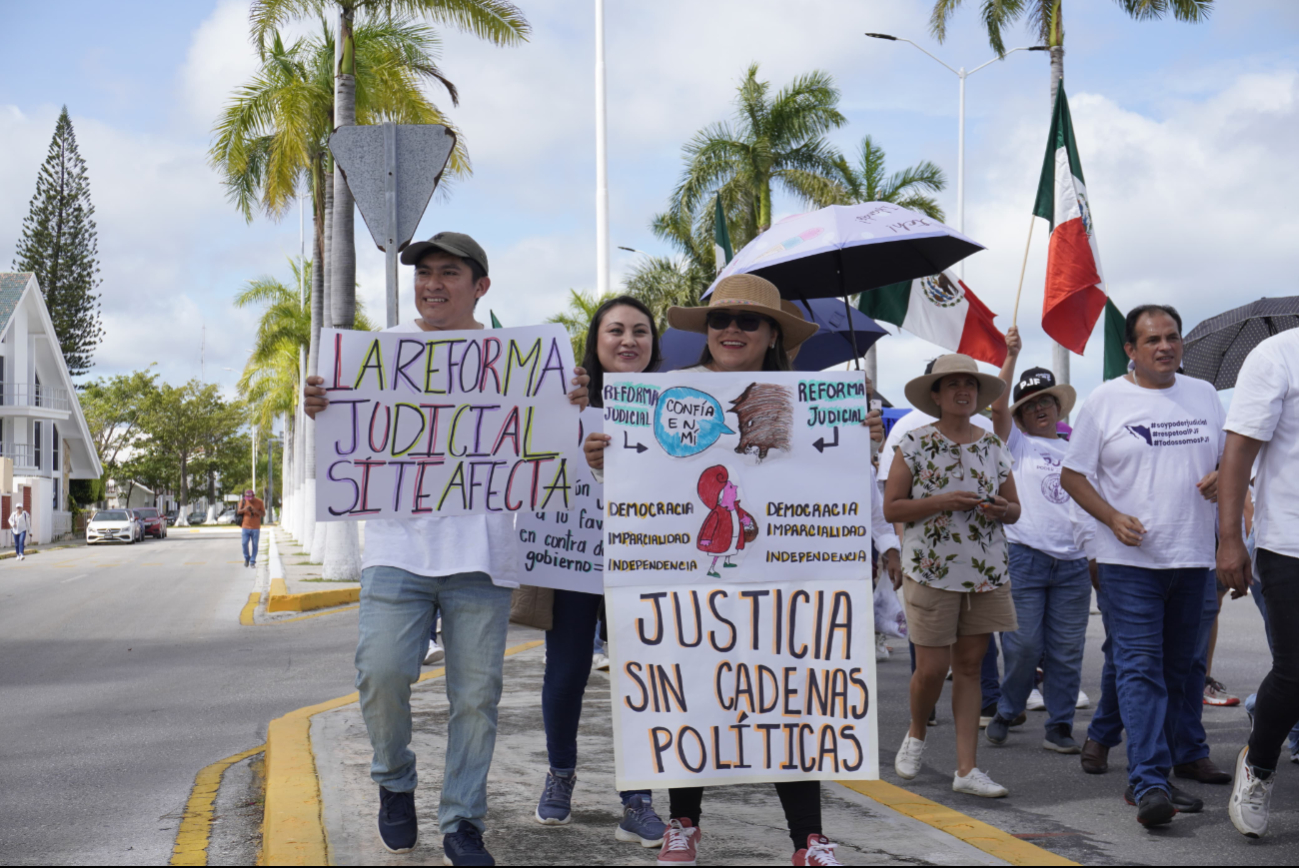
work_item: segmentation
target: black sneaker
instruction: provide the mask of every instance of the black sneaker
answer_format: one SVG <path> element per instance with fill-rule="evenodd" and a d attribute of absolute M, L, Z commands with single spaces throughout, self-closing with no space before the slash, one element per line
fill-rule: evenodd
<path fill-rule="evenodd" d="M 936 709 L 936 707 L 931 711 L 927 721 L 927 726 L 938 726 L 938 719 Z"/>
<path fill-rule="evenodd" d="M 1170 785 L 1170 800 L 1179 813 L 1200 813 L 1204 807 L 1203 801 L 1175 787 Z M 1124 801 L 1131 806 L 1136 805 L 1132 787 L 1128 786 L 1124 794 Z"/>
<path fill-rule="evenodd" d="M 444 836 L 443 843 L 444 851 L 443 864 L 453 866 L 493 866 L 497 863 L 484 846 L 481 832 L 467 820 L 461 820 L 457 832 Z"/>
<path fill-rule="evenodd" d="M 1163 825 L 1170 822 L 1178 811 L 1171 800 L 1169 794 L 1161 789 L 1151 789 L 1140 798 L 1137 819 L 1140 824 L 1147 827 Z"/>
<path fill-rule="evenodd" d="M 386 849 L 394 853 L 408 853 L 415 847 L 418 837 L 418 826 L 413 792 L 395 792 L 380 786 L 380 808 L 378 816 L 378 828 L 381 840 Z"/>

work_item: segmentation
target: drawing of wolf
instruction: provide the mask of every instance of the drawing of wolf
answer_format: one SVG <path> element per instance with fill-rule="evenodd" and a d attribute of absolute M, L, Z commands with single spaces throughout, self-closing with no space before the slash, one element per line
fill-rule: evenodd
<path fill-rule="evenodd" d="M 779 385 L 754 383 L 749 385 L 739 397 L 731 401 L 731 412 L 737 415 L 740 440 L 735 450 L 738 454 L 757 453 L 758 460 L 764 460 L 772 449 L 789 450 L 793 421 L 793 406 L 792 397 L 788 389 Z"/>

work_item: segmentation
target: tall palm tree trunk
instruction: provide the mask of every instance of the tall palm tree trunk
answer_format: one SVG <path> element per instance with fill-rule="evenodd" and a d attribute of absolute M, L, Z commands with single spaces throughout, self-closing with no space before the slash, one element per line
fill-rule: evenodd
<path fill-rule="evenodd" d="M 316 522 L 316 474 L 315 470 L 316 450 L 314 421 L 304 415 L 304 435 L 305 447 L 303 465 L 304 484 L 303 489 L 303 514 L 301 522 L 302 532 L 300 542 L 309 558 L 312 554 Z M 323 304 L 324 284 L 323 267 L 314 267 L 312 279 L 311 314 L 311 333 L 308 353 L 307 370 L 309 375 L 315 376 L 318 370 L 320 330 L 324 314 Z M 316 266 L 321 266 L 324 254 L 321 243 L 315 246 Z"/>
<path fill-rule="evenodd" d="M 322 274 L 323 278 L 322 327 L 334 327 L 334 318 L 332 304 L 333 289 L 332 284 L 332 263 L 335 190 L 334 162 L 331 156 L 326 156 L 324 163 L 323 185 L 324 189 L 323 214 Z"/>
<path fill-rule="evenodd" d="M 294 411 L 290 411 L 283 414 L 282 423 L 282 453 L 280 486 L 281 484 L 281 505 L 279 523 L 281 528 L 286 528 L 291 518 L 290 511 L 292 507 L 290 496 L 291 487 L 289 474 L 291 470 L 293 457 L 292 453 L 294 430 L 294 418 L 295 406 Z"/>
<path fill-rule="evenodd" d="M 354 199 L 336 162 L 333 177 L 333 243 L 330 258 L 331 307 L 334 327 L 352 329 L 355 321 L 355 283 L 356 263 L 354 217 Z M 356 125 L 355 64 L 355 44 L 353 36 L 353 7 L 345 1 L 340 11 L 336 48 L 337 56 L 334 101 L 334 118 L 336 127 Z M 331 522 L 322 541 L 324 550 L 322 577 L 327 580 L 359 580 L 361 565 L 358 527 L 355 522 Z"/>

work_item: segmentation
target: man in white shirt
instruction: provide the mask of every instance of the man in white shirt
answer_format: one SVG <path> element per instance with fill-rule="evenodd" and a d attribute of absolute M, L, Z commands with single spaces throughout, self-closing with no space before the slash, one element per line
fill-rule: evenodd
<path fill-rule="evenodd" d="M 16 560 L 25 560 L 25 543 L 30 527 L 30 515 L 20 501 L 14 507 L 8 519 L 9 528 L 13 537 L 16 553 Z"/>
<path fill-rule="evenodd" d="M 494 865 L 481 840 L 487 807 L 486 780 L 494 749 L 511 594 L 518 577 L 512 513 L 446 517 L 425 517 L 367 521 L 363 563 L 358 647 L 356 657 L 361 708 L 374 751 L 370 776 L 380 787 L 379 833 L 387 850 L 408 853 L 418 840 L 414 793 L 417 782 L 416 757 L 409 747 L 411 735 L 410 686 L 418 680 L 435 610 L 441 612 L 449 717 L 447 747 L 439 816 L 446 865 Z M 474 316 L 475 303 L 490 289 L 486 254 L 473 238 L 460 233 L 441 232 L 402 251 L 401 262 L 415 266 L 415 303 L 420 318 L 388 330 L 404 332 L 472 330 L 485 328 Z M 313 418 L 329 406 L 322 377 L 312 376 L 305 390 L 305 409 Z M 584 377 L 569 398 L 584 405 L 586 396 Z"/>
<path fill-rule="evenodd" d="M 1238 831 L 1251 838 L 1262 837 L 1268 826 L 1268 805 L 1282 741 L 1299 720 L 1299 532 L 1299 374 L 1299 330 L 1290 330 L 1264 340 L 1248 355 L 1239 373 L 1225 427 L 1227 433 L 1220 480 L 1221 540 L 1217 557 L 1218 575 L 1235 597 L 1246 594 L 1255 564 L 1261 580 L 1273 657 L 1271 670 L 1258 689 L 1250 743 L 1238 753 L 1234 790 L 1229 805 L 1229 815 Z M 1242 536 L 1245 495 L 1257 459 L 1254 523 L 1258 547 L 1252 564 Z"/>
<path fill-rule="evenodd" d="M 1149 305 L 1134 308 L 1127 316 L 1125 350 L 1136 366 L 1127 376 L 1110 380 L 1093 391 L 1076 420 L 1060 482 L 1068 494 L 1098 522 L 1094 544 L 1100 580 L 1099 601 L 1106 613 L 1113 649 L 1119 704 L 1128 737 L 1129 781 L 1142 826 L 1167 824 L 1178 811 L 1172 800 L 1170 773 L 1208 783 L 1229 783 L 1230 777 L 1212 764 L 1200 717 L 1205 661 L 1198 651 L 1217 611 L 1214 559 L 1217 465 L 1222 452 L 1222 406 L 1211 384 L 1176 374 L 1182 355 L 1181 319 L 1172 307 Z"/>

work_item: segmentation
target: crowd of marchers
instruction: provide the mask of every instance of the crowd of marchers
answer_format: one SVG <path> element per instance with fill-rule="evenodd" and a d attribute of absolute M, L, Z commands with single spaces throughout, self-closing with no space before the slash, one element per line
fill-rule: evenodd
<path fill-rule="evenodd" d="M 1126 797 L 1143 827 L 1161 826 L 1205 803 L 1174 780 L 1223 785 L 1231 821 L 1242 834 L 1259 838 L 1267 829 L 1269 799 L 1282 750 L 1299 744 L 1299 339 L 1295 329 L 1260 343 L 1244 363 L 1228 413 L 1210 384 L 1180 374 L 1183 323 L 1173 307 L 1146 304 L 1127 314 L 1125 341 L 1130 371 L 1094 390 L 1067 426 L 1077 395 L 1040 366 L 1015 374 L 1022 344 L 1013 327 L 1000 375 L 985 374 L 967 355 L 943 355 L 905 386 L 912 409 L 885 437 L 877 411 L 866 420 L 881 448 L 872 529 L 876 560 L 873 579 L 901 591 L 911 655 L 910 726 L 894 762 L 899 778 L 917 776 L 943 684 L 950 674 L 957 765 L 954 792 L 997 799 L 1010 793 L 977 765 L 979 740 L 1005 744 L 1033 702 L 1046 706 L 1044 749 L 1080 756 L 1083 773 L 1105 774 L 1111 750 L 1127 739 Z M 410 692 L 424 661 L 444 660 L 450 713 L 438 824 L 447 865 L 495 865 L 483 841 L 511 594 L 519 580 L 512 515 L 372 520 L 367 525 L 356 663 L 360 704 L 374 752 L 371 774 L 379 789 L 378 832 L 387 850 L 408 853 L 418 840 Z M 603 612 L 600 595 L 555 591 L 541 699 L 549 764 L 535 811 L 535 822 L 559 828 L 572 823 L 579 719 Z M 791 357 L 817 329 L 761 277 L 740 274 L 719 280 L 705 306 L 671 308 L 669 324 L 708 337 L 694 373 L 789 371 Z M 1201 713 L 1206 702 L 1231 702 L 1209 673 L 1217 611 L 1225 595 L 1253 594 L 1264 617 L 1273 666 L 1247 704 L 1254 726 L 1231 771 L 1213 764 Z M 482 329 L 474 308 L 491 287 L 486 251 L 468 235 L 444 231 L 403 251 L 402 262 L 415 267 L 415 319 L 394 329 L 407 332 Z M 605 374 L 655 372 L 661 360 L 657 322 L 642 302 L 624 295 L 604 302 L 590 319 L 585 357 L 571 379 L 570 403 L 599 405 Z M 624 791 L 616 839 L 657 850 L 660 865 L 693 865 L 706 854 L 702 823 L 704 787 L 670 788 L 665 820 L 647 790 Z M 837 865 L 836 846 L 822 827 L 820 782 L 792 781 L 773 785 L 790 833 L 793 865 Z M 1081 745 L 1073 735 L 1074 710 L 1090 701 L 1079 687 L 1093 588 L 1105 626 L 1103 681 L 1098 706 Z M 589 433 L 583 454 L 600 481 L 608 435 Z M 309 378 L 304 401 L 313 418 L 329 407 L 322 379 Z"/>

